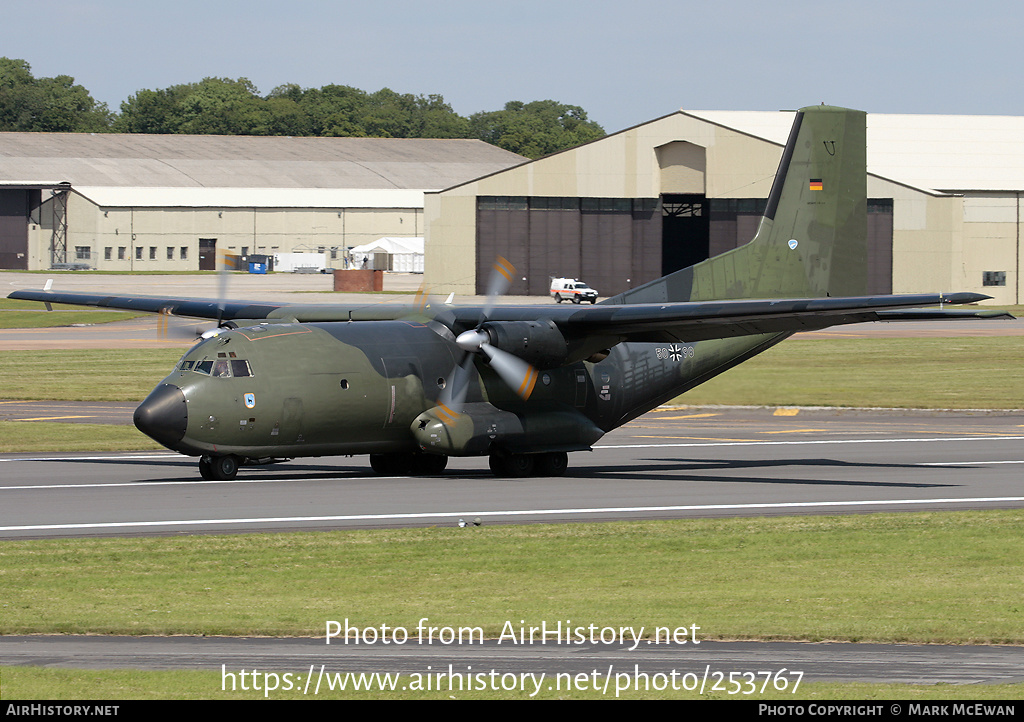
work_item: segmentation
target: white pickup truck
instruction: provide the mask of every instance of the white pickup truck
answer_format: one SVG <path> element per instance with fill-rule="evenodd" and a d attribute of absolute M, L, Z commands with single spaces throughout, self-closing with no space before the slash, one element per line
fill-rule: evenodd
<path fill-rule="evenodd" d="M 551 278 L 550 293 L 558 304 L 567 299 L 576 304 L 587 301 L 592 304 L 596 304 L 598 293 L 584 282 L 575 279 L 567 278 Z"/>

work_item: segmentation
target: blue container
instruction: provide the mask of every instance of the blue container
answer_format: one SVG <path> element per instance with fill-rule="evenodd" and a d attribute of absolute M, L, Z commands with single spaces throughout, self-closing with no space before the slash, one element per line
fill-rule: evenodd
<path fill-rule="evenodd" d="M 267 274 L 267 264 L 258 262 L 249 262 L 249 274 Z"/>

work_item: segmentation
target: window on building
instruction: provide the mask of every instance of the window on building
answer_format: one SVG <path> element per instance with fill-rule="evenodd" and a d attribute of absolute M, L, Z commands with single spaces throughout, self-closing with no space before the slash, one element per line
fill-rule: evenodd
<path fill-rule="evenodd" d="M 126 256 L 127 248 L 125 247 L 118 247 L 118 260 L 125 260 Z"/>
<path fill-rule="evenodd" d="M 136 247 L 135 252 L 136 261 L 137 260 L 143 260 L 143 255 L 144 249 L 141 247 Z"/>
<path fill-rule="evenodd" d="M 167 256 L 167 260 L 173 260 L 174 258 L 174 248 L 172 247 L 167 247 L 166 250 Z"/>
<path fill-rule="evenodd" d="M 983 286 L 1006 286 L 1006 271 L 985 271 L 983 274 Z"/>
<path fill-rule="evenodd" d="M 188 247 L 183 245 L 180 249 L 180 256 L 179 256 L 181 260 L 187 260 L 188 254 Z"/>
<path fill-rule="evenodd" d="M 91 247 L 87 246 L 75 246 L 76 258 L 78 260 L 90 260 L 91 256 Z"/>
<path fill-rule="evenodd" d="M 104 247 L 104 260 L 108 261 L 112 260 L 113 248 L 111 247 Z"/>
<path fill-rule="evenodd" d="M 156 260 L 157 258 L 157 248 L 155 247 L 150 247 L 149 250 L 149 256 L 150 260 Z"/>

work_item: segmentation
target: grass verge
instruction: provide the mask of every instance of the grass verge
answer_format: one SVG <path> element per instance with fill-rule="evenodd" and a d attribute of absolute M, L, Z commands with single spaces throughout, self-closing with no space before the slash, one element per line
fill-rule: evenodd
<path fill-rule="evenodd" d="M 149 314 L 121 311 L 101 310 L 91 307 L 53 304 L 53 311 L 45 311 L 43 305 L 38 302 L 0 298 L 0 329 L 46 328 L 75 325 L 104 323 L 129 319 Z"/>
<path fill-rule="evenodd" d="M 146 538 L 9 541 L 0 546 L 0 634 L 56 633 L 323 636 L 326 620 L 349 620 L 357 626 L 415 626 L 424 616 L 437 625 L 480 627 L 486 636 L 498 637 L 507 621 L 534 623 L 570 619 L 586 624 L 643 627 L 699 625 L 699 639 L 773 639 L 1008 644 L 1024 644 L 1020 540 L 1024 525 L 1024 511 L 1005 511 L 514 526 Z"/>
<path fill-rule="evenodd" d="M 0 354 L 0 398 L 34 400 L 103 401 L 141 401 L 171 370 L 182 353 L 181 348 L 139 349 L 118 348 L 114 354 L 111 350 L 95 349 L 21 351 L 5 351 Z"/>
<path fill-rule="evenodd" d="M 0 421 L 0 453 L 37 452 L 95 452 L 151 450 L 164 448 L 137 430 L 134 426 L 74 423 L 9 421 Z"/>
<path fill-rule="evenodd" d="M 1020 408 L 1024 402 L 1024 374 L 1017 372 L 1024 353 L 1024 336 L 893 339 L 790 339 L 677 398 L 675 402 L 691 405 L 822 406 L 969 409 Z"/>

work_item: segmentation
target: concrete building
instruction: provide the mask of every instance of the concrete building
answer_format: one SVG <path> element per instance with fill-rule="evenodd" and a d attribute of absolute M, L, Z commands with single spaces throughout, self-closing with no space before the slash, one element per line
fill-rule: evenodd
<path fill-rule="evenodd" d="M 239 256 L 306 251 L 328 253 L 333 265 L 341 267 L 346 249 L 382 238 L 423 236 L 423 198 L 426 191 L 444 188 L 521 163 L 524 158 L 476 140 L 456 140 L 24 133 L 0 133 L 0 268 L 45 269 L 54 265 L 124 271 L 213 269 L 220 251 Z"/>
<path fill-rule="evenodd" d="M 680 111 L 576 148 L 506 169 L 425 196 L 426 280 L 436 291 L 474 293 L 485 287 L 492 261 L 499 254 L 515 263 L 519 276 L 509 293 L 543 295 L 550 275 L 585 279 L 605 297 L 742 244 L 754 236 L 792 122 L 793 112 Z M 1024 117 L 928 116 L 868 114 L 868 221 L 871 293 L 977 291 L 991 295 L 997 305 L 1021 302 L 1021 193 L 1024 189 Z"/>

